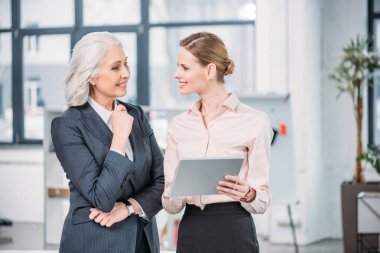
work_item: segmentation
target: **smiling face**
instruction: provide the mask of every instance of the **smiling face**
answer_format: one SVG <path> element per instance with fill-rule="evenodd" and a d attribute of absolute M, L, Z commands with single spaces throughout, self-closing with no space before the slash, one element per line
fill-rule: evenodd
<path fill-rule="evenodd" d="M 194 56 L 187 50 L 183 47 L 179 48 L 177 63 L 178 67 L 174 75 L 174 78 L 178 79 L 180 92 L 182 95 L 186 95 L 194 93 L 201 94 L 204 90 L 206 88 L 206 84 L 208 75 L 207 67 L 201 65 L 196 57 Z"/>
<path fill-rule="evenodd" d="M 101 104 L 105 106 L 112 102 L 116 97 L 121 97 L 125 95 L 127 91 L 127 83 L 129 79 L 130 75 L 129 67 L 127 63 L 127 58 L 121 46 L 114 46 L 108 50 L 100 64 L 98 73 L 95 77 L 90 79 L 91 87 L 90 96 L 96 101 Z"/>

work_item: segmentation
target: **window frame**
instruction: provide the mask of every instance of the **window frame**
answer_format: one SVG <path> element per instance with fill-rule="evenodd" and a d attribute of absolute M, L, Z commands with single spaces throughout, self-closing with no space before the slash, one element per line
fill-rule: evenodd
<path fill-rule="evenodd" d="M 72 27 L 26 28 L 21 28 L 21 0 L 11 0 L 11 27 L 6 29 L 0 29 L 0 33 L 10 32 L 12 37 L 12 71 L 11 75 L 12 85 L 11 89 L 13 118 L 13 134 L 11 142 L 0 142 L 0 145 L 29 144 L 42 144 L 42 139 L 25 139 L 24 125 L 23 76 L 23 62 L 23 40 L 24 36 L 41 35 L 70 35 L 70 43 L 71 51 L 77 41 L 86 33 L 97 31 L 103 31 L 129 33 L 136 33 L 137 57 L 137 104 L 145 106 L 150 106 L 150 85 L 149 68 L 150 64 L 149 51 L 149 35 L 150 29 L 159 27 L 166 28 L 191 27 L 198 26 L 218 26 L 231 25 L 242 26 L 244 25 L 255 26 L 255 20 L 234 20 L 212 21 L 184 22 L 149 23 L 149 0 L 141 0 L 140 7 L 141 22 L 139 24 L 127 25 L 83 26 L 83 0 L 74 0 L 74 24 Z"/>
<path fill-rule="evenodd" d="M 367 98 L 368 112 L 368 143 L 371 144 L 375 144 L 375 125 L 376 123 L 375 118 L 376 120 L 375 100 L 374 95 L 375 97 L 375 90 L 373 87 L 373 82 L 374 81 L 370 80 L 367 87 L 367 92 L 368 100 Z M 373 36 L 374 34 L 374 24 L 376 20 L 380 20 L 380 12 L 375 13 L 374 6 L 374 1 L 376 0 L 368 0 L 367 4 L 368 20 L 367 26 L 368 36 Z M 373 38 L 372 37 L 370 38 L 368 46 L 369 46 L 368 50 L 373 52 L 374 48 Z"/>

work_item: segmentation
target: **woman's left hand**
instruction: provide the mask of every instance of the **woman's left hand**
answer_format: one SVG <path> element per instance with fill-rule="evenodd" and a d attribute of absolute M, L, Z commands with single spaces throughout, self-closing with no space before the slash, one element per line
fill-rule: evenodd
<path fill-rule="evenodd" d="M 106 213 L 101 211 L 96 208 L 92 208 L 90 209 L 91 213 L 90 212 L 89 218 L 102 226 L 111 227 L 112 225 L 125 219 L 129 216 L 129 212 L 127 207 L 125 203 L 121 202 L 116 202 L 113 208 L 110 212 Z"/>
<path fill-rule="evenodd" d="M 241 179 L 237 176 L 226 175 L 224 180 L 218 182 L 217 190 L 219 194 L 223 194 L 232 198 L 236 200 L 240 200 L 240 199 L 245 197 L 250 190 L 250 187 L 247 180 L 245 179 Z"/>

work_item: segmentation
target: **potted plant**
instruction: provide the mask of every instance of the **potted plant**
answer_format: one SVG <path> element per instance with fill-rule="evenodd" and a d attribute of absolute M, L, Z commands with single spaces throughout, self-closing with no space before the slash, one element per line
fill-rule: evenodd
<path fill-rule="evenodd" d="M 367 149 L 367 150 L 360 158 L 360 159 L 365 161 L 370 164 L 372 168 L 376 170 L 376 171 L 380 176 L 380 146 L 379 146 L 372 144 L 368 144 Z"/>
<path fill-rule="evenodd" d="M 343 48 L 343 53 L 340 62 L 333 72 L 329 77 L 338 83 L 338 97 L 344 93 L 350 94 L 353 104 L 353 112 L 355 116 L 356 124 L 356 157 L 352 159 L 355 163 L 355 171 L 352 182 L 344 182 L 341 186 L 342 214 L 343 224 L 344 246 L 345 252 L 356 252 L 357 248 L 357 194 L 362 191 L 380 191 L 380 183 L 373 184 L 365 183 L 363 175 L 362 159 L 376 166 L 380 162 L 373 158 L 374 153 L 369 149 L 365 154 L 362 147 L 362 131 L 363 109 L 363 98 L 364 86 L 372 82 L 374 70 L 375 71 L 380 69 L 380 59 L 378 55 L 373 52 L 368 52 L 368 39 L 357 36 L 355 39 L 351 40 L 347 46 Z"/>

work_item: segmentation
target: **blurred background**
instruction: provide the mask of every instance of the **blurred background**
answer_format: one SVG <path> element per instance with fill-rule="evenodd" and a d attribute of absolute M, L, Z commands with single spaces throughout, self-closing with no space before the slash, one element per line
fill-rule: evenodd
<path fill-rule="evenodd" d="M 373 37 L 368 48 L 376 53 L 380 46 L 380 0 L 137 0 L 0 0 L 0 221 L 0 250 L 57 250 L 63 221 L 68 209 L 67 182 L 52 149 L 50 135 L 50 120 L 64 110 L 63 83 L 73 46 L 84 34 L 95 31 L 111 31 L 121 39 L 131 67 L 132 76 L 128 84 L 128 94 L 120 100 L 141 105 L 146 111 L 161 148 L 165 149 L 167 127 L 172 117 L 181 112 L 196 101 L 196 96 L 181 96 L 178 91 L 178 85 L 173 76 L 176 66 L 179 40 L 195 31 L 207 31 L 217 34 L 223 39 L 236 66 L 234 74 L 226 79 L 226 89 L 237 94 L 243 102 L 268 113 L 273 127 L 278 133 L 272 147 L 270 181 L 273 193 L 273 202 L 266 214 L 254 216 L 263 252 L 296 252 L 295 240 L 303 252 L 344 252 L 340 187 L 343 182 L 352 180 L 355 166 L 356 132 L 352 101 L 346 93 L 337 100 L 338 86 L 328 76 L 339 63 L 343 47 L 357 35 Z M 362 138 L 364 147 L 369 143 L 380 144 L 380 80 L 376 74 L 372 86 L 363 90 L 364 114 Z M 157 214 L 162 250 L 175 250 L 176 230 L 182 214 L 171 216 L 163 211 Z M 364 170 L 365 180 L 379 182 L 380 177 L 373 168 L 367 166 Z"/>

